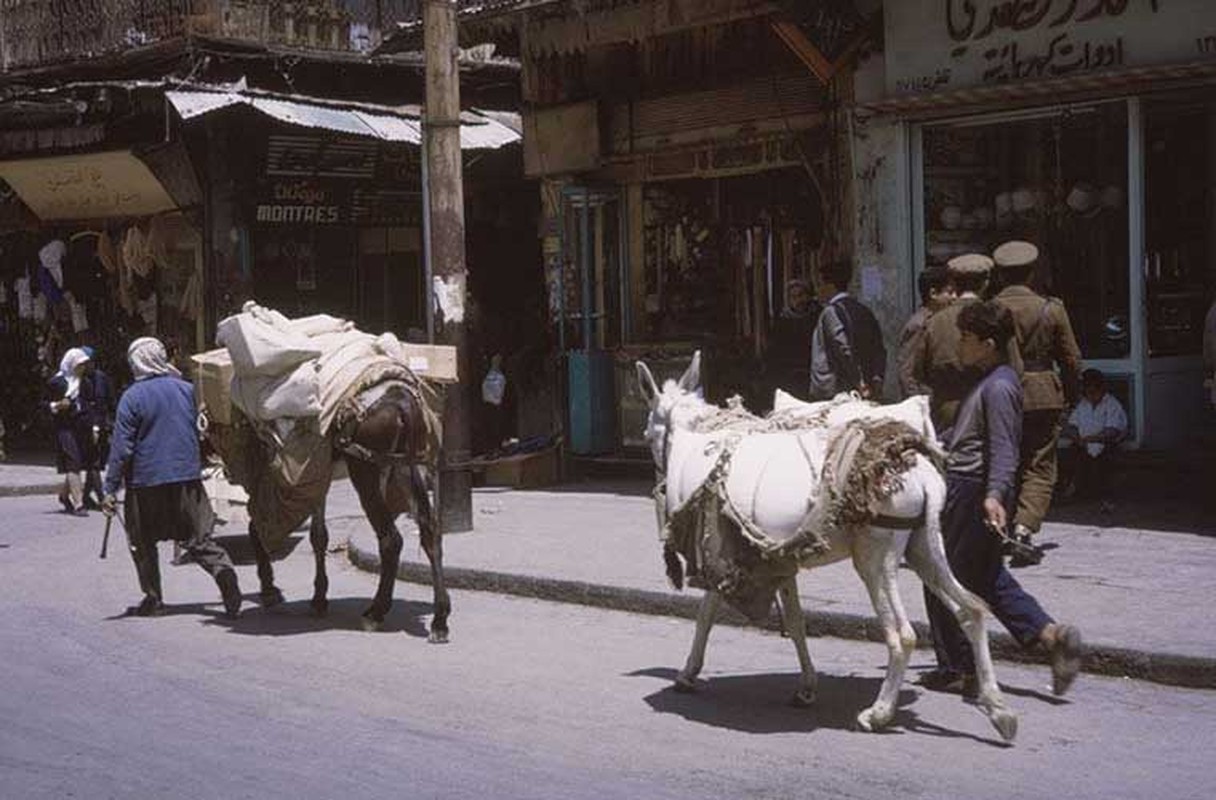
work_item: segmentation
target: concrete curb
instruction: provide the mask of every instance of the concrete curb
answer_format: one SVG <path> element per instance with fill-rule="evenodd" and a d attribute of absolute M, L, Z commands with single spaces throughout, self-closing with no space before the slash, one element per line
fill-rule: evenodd
<path fill-rule="evenodd" d="M 699 593 L 682 595 L 542 577 L 525 576 L 477 569 L 445 567 L 445 581 L 449 589 L 482 591 L 652 615 L 695 619 L 700 602 Z M 1082 671 L 1092 674 L 1133 679 L 1186 688 L 1216 689 L 1216 659 L 1091 645 L 1087 648 Z M 883 638 L 874 617 L 806 609 L 807 632 L 810 637 L 831 637 L 882 643 Z M 1047 664 L 1042 654 L 1026 652 L 1008 633 L 995 632 L 990 639 L 993 658 L 1022 663 Z M 352 537 L 347 539 L 348 558 L 358 569 L 379 574 L 380 554 L 359 549 Z M 404 582 L 431 585 L 430 564 L 401 560 L 396 577 Z M 750 626 L 746 617 L 724 606 L 717 623 L 738 626 Z M 927 626 L 915 622 L 918 647 L 926 648 L 931 640 Z M 767 629 L 778 630 L 776 619 Z"/>
<path fill-rule="evenodd" d="M 49 484 L 11 485 L 0 485 L 0 498 L 9 497 L 17 497 L 43 495 L 56 495 L 62 487 L 62 482 Z"/>

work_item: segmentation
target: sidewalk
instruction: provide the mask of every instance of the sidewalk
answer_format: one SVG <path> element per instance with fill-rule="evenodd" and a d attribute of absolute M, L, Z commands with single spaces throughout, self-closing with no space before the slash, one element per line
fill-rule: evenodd
<path fill-rule="evenodd" d="M 54 466 L 50 466 L 20 463 L 21 459 L 15 457 L 5 462 L 0 462 L 0 498 L 6 497 L 45 494 L 56 495 L 62 486 L 64 477 L 58 475 Z"/>
<path fill-rule="evenodd" d="M 1216 538 L 1197 534 L 1050 522 L 1041 534 L 1045 543 L 1057 545 L 1038 566 L 1016 570 L 1015 575 L 1053 616 L 1081 627 L 1087 643 L 1086 671 L 1189 687 L 1216 688 L 1216 628 L 1208 615 L 1216 586 Z M 474 532 L 444 537 L 445 574 L 450 588 L 485 590 L 645 613 L 695 617 L 700 591 L 675 592 L 666 581 L 649 487 L 643 482 L 597 482 L 557 487 L 548 491 L 474 490 Z M 811 634 L 880 641 L 880 634 L 865 588 L 848 561 L 800 574 L 800 590 Z M 379 571 L 378 545 L 348 483 L 336 483 L 328 505 L 331 541 L 349 537 L 349 557 L 360 568 Z M 429 569 L 411 521 L 402 518 L 400 526 L 406 538 L 399 578 L 429 584 Z M 917 626 L 921 647 L 929 642 L 921 585 L 911 570 L 899 571 L 904 601 Z M 994 655 L 1006 660 L 1037 661 L 1042 657 L 1024 654 L 997 623 L 990 620 Z M 742 618 L 723 619 L 737 625 Z"/>

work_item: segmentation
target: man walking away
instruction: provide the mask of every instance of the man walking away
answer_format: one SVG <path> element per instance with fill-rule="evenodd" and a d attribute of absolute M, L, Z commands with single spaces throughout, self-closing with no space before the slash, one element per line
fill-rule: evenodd
<path fill-rule="evenodd" d="M 214 517 L 201 483 L 201 461 L 196 426 L 193 388 L 168 361 L 163 343 L 156 339 L 144 336 L 129 346 L 128 357 L 135 382 L 124 392 L 119 402 L 104 485 L 103 510 L 109 515 L 116 512 L 116 492 L 124 480 L 127 487 L 124 500 L 125 524 L 143 596 L 142 603 L 127 610 L 135 616 L 156 616 L 164 610 L 157 543 L 163 540 L 177 540 L 186 551 L 186 560 L 194 560 L 215 579 L 221 593 L 227 618 L 235 619 L 242 603 L 236 574 L 227 552 L 210 538 Z"/>
<path fill-rule="evenodd" d="M 900 387 L 905 397 L 916 395 L 929 395 L 931 391 L 929 386 L 917 380 L 913 370 L 915 350 L 923 345 L 923 336 L 928 323 L 933 315 L 950 305 L 955 300 L 955 290 L 947 269 L 939 266 L 929 266 L 918 276 L 918 287 L 921 300 L 921 305 L 908 320 L 900 334 L 897 354 L 897 365 Z"/>
<path fill-rule="evenodd" d="M 1069 689 L 1079 669 L 1083 641 L 1077 627 L 1056 623 L 1005 568 L 1001 545 L 1015 493 L 1022 418 L 1022 388 L 1018 375 L 1008 364 L 1008 344 L 1014 335 L 1010 312 L 994 302 L 967 303 L 958 315 L 960 364 L 977 370 L 982 377 L 961 405 L 946 444 L 947 499 L 942 514 L 942 531 L 949 565 L 961 584 L 982 598 L 1015 639 L 1026 648 L 1041 646 L 1050 654 L 1054 693 L 1061 696 Z M 939 668 L 921 677 L 921 685 L 938 690 L 974 692 L 974 655 L 953 613 L 926 589 L 925 598 Z"/>
<path fill-rule="evenodd" d="M 979 376 L 960 365 L 958 355 L 959 331 L 957 325 L 958 316 L 964 306 L 979 301 L 988 284 L 993 261 L 983 254 L 966 254 L 951 259 L 947 265 L 947 273 L 958 295 L 956 300 L 930 317 L 918 346 L 913 349 L 909 370 L 914 381 L 929 388 L 931 416 L 938 434 L 943 436 L 953 422 L 959 405 Z"/>
<path fill-rule="evenodd" d="M 1041 558 L 1036 549 L 1027 546 L 1038 532 L 1049 509 L 1058 474 L 1057 447 L 1064 411 L 1077 402 L 1081 355 L 1063 302 L 1056 298 L 1042 296 L 1028 287 L 1040 253 L 1034 244 L 1013 240 L 998 247 L 992 254 L 1004 288 L 993 299 L 1009 309 L 1013 317 L 1017 341 L 1023 364 L 1024 418 L 1020 462 L 1021 481 L 1018 496 L 1014 539 L 1023 546 L 1016 550 L 1011 564 L 1016 567 L 1037 563 Z"/>
<path fill-rule="evenodd" d="M 856 391 L 865 399 L 880 400 L 886 369 L 886 354 L 880 326 L 873 314 L 865 305 L 848 295 L 847 289 L 852 277 L 852 264 L 846 260 L 826 263 L 818 272 L 818 294 L 826 304 L 813 330 L 811 352 L 810 400 L 828 400 L 843 392 Z"/>

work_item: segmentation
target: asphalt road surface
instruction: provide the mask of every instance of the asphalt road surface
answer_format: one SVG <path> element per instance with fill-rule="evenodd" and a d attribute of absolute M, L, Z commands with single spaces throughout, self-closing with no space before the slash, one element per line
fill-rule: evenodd
<path fill-rule="evenodd" d="M 690 622 L 467 592 L 455 592 L 450 645 L 428 645 L 429 589 L 398 583 L 396 604 L 382 633 L 362 632 L 358 618 L 374 588 L 374 577 L 349 567 L 343 554 L 330 555 L 331 615 L 321 620 L 308 615 L 313 563 L 306 539 L 275 566 L 289 603 L 269 613 L 248 602 L 240 620 L 224 621 L 215 585 L 197 566 L 169 567 L 170 544 L 161 545 L 168 616 L 149 620 L 117 616 L 138 598 L 134 571 L 116 525 L 107 561 L 97 560 L 103 518 L 73 519 L 52 512 L 54 498 L 0 499 L 0 798 L 506 798 L 1066 798 L 1211 798 L 1216 792 L 1210 749 L 1216 738 L 1216 694 L 1083 675 L 1067 701 L 1050 697 L 1046 670 L 998 663 L 998 674 L 1022 720 L 1017 744 L 1005 747 L 979 712 L 959 699 L 906 686 L 895 726 L 883 735 L 855 731 L 852 719 L 874 698 L 886 656 L 878 645 L 823 639 L 810 643 L 821 675 L 819 703 L 811 710 L 791 707 L 796 665 L 790 643 L 773 634 L 721 627 L 711 637 L 703 692 L 689 697 L 668 688 L 693 633 Z M 243 545 L 238 569 L 248 598 L 257 588 Z M 918 650 L 913 667 L 928 667 L 928 655 Z"/>

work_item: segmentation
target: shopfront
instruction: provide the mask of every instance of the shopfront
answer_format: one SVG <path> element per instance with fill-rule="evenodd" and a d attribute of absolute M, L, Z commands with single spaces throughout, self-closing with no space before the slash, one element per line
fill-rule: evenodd
<path fill-rule="evenodd" d="M 72 346 L 93 346 L 96 362 L 121 384 L 127 380 L 126 347 L 138 335 L 162 337 L 176 356 L 183 357 L 202 347 L 203 288 L 202 247 L 197 215 L 178 209 L 183 196 L 173 197 L 160 179 L 168 176 L 154 153 L 145 160 L 125 149 L 0 161 L 0 183 L 5 189 L 0 200 L 0 369 L 0 411 L 10 447 L 44 447 L 47 417 L 41 411 L 45 380 L 56 371 L 63 353 Z M 187 176 L 178 170 L 174 187 L 180 189 Z"/>
<path fill-rule="evenodd" d="M 1200 356 L 1203 318 L 1216 290 L 1216 51 L 1216 5 L 1200 2 L 1122 2 L 944 3 L 915 0 L 886 4 L 886 96 L 867 108 L 898 121 L 905 131 L 910 252 L 915 271 L 968 251 L 989 252 L 1002 241 L 1021 238 L 1036 243 L 1043 254 L 1035 277 L 1038 288 L 1065 301 L 1086 366 L 1102 369 L 1133 421 L 1133 445 L 1159 449 L 1182 448 L 1205 423 Z"/>

